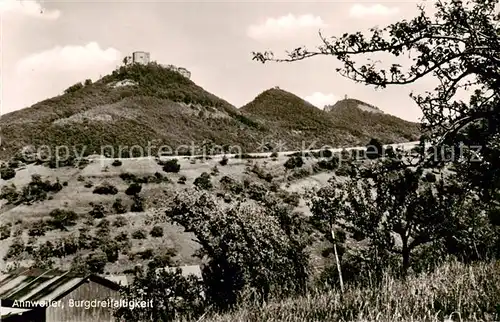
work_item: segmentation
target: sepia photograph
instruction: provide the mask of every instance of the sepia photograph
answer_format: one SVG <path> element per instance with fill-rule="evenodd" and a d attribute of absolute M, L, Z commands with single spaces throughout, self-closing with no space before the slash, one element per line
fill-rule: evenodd
<path fill-rule="evenodd" d="M 323 322 L 500 322 L 500 0 L 273 0 L 143 0 L 0 0 L 0 322 Z"/>

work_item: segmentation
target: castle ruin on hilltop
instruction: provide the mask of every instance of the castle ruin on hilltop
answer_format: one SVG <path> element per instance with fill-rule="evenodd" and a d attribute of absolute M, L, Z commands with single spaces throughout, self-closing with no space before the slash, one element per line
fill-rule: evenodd
<path fill-rule="evenodd" d="M 122 62 L 126 65 L 135 64 L 139 64 L 146 65 L 150 63 L 150 54 L 149 52 L 139 51 L 134 51 L 131 56 L 126 56 Z M 190 79 L 191 75 L 190 71 L 183 67 L 179 67 L 171 64 L 160 64 L 162 67 L 176 72 L 189 79 Z"/>

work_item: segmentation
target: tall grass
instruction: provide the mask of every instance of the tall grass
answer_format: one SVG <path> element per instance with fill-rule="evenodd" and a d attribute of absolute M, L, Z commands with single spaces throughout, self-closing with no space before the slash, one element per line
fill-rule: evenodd
<path fill-rule="evenodd" d="M 392 322 L 425 321 L 500 321 L 500 261 L 467 265 L 456 262 L 447 263 L 432 273 L 425 275 L 411 276 L 405 281 L 386 276 L 380 286 L 372 288 L 347 287 L 344 296 L 334 289 L 324 292 L 318 290 L 303 297 L 285 299 L 260 306 L 244 305 L 227 314 L 213 314 L 203 317 L 203 321 L 229 322 L 242 321 L 376 321 Z"/>

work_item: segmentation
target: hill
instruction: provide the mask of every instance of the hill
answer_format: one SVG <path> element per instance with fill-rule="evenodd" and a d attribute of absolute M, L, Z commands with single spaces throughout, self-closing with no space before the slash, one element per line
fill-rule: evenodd
<path fill-rule="evenodd" d="M 350 132 L 348 127 L 335 127 L 323 111 L 295 95 L 279 88 L 273 88 L 265 91 L 260 94 L 252 101 L 241 108 L 243 114 L 262 123 L 269 130 L 273 137 L 285 141 L 290 149 L 301 149 L 303 140 L 307 146 L 313 142 L 317 143 L 318 147 L 324 145 L 340 145 L 345 144 L 350 145 L 359 143 L 360 138 L 353 136 Z"/>
<path fill-rule="evenodd" d="M 130 152 L 132 145 L 151 150 L 152 155 L 157 153 L 155 147 L 166 146 L 181 153 L 200 153 L 203 146 L 219 147 L 216 151 L 220 154 L 222 147 L 237 146 L 246 152 L 259 152 L 263 142 L 268 142 L 271 147 L 278 141 L 285 142 L 280 148 L 291 149 L 303 149 L 303 141 L 308 148 L 314 141 L 318 147 L 325 145 L 341 146 L 364 145 L 373 137 L 389 137 L 396 142 L 408 141 L 413 138 L 414 130 L 407 131 L 407 123 L 393 117 L 381 125 L 369 125 L 370 130 L 359 131 L 365 128 L 364 120 L 373 124 L 373 120 L 344 117 L 331 118 L 329 113 L 318 109 L 295 95 L 276 88 L 265 91 L 240 110 L 224 100 L 206 91 L 189 79 L 174 71 L 165 68 L 155 63 L 145 65 L 135 64 L 121 67 L 94 83 L 89 80 L 69 87 L 63 94 L 40 102 L 30 107 L 4 115 L 0 120 L 2 149 L 0 153 L 0 159 L 8 159 L 27 146 L 46 147 L 66 146 L 83 156 L 100 153 L 103 147 L 113 147 L 115 157 L 139 156 L 144 154 L 138 148 Z"/>
<path fill-rule="evenodd" d="M 242 112 L 250 118 L 260 121 L 276 136 L 287 142 L 300 142 L 304 140 L 309 143 L 315 141 L 319 145 L 326 145 L 330 144 L 340 146 L 347 145 L 365 145 L 373 136 L 387 143 L 417 140 L 419 136 L 418 124 L 409 122 L 390 115 L 385 114 L 375 106 L 353 99 L 344 100 L 331 107 L 321 110 L 297 96 L 279 88 L 274 88 L 265 91 L 260 94 L 251 102 L 241 108 Z M 378 114 L 372 117 L 373 112 Z"/>
<path fill-rule="evenodd" d="M 355 135 L 373 137 L 377 138 L 385 143 L 393 143 L 405 141 L 413 141 L 417 140 L 421 134 L 420 125 L 417 123 L 410 122 L 385 113 L 374 106 L 356 99 L 342 99 L 332 106 L 326 106 L 325 109 L 329 116 L 337 126 L 350 127 L 359 131 Z"/>
<path fill-rule="evenodd" d="M 139 145 L 145 147 L 151 142 L 158 146 L 163 144 L 175 147 L 181 144 L 188 144 L 209 141 L 222 145 L 227 144 L 239 144 L 246 147 L 257 140 L 248 134 L 251 127 L 257 133 L 256 123 L 247 119 L 231 104 L 206 91 L 178 73 L 164 68 L 156 64 L 124 66 L 94 83 L 77 84 L 67 89 L 63 95 L 45 100 L 27 108 L 4 115 L 0 121 L 3 149 L 0 153 L 0 158 L 11 155 L 23 147 L 30 145 L 38 146 L 42 145 L 55 146 L 61 145 L 74 146 L 86 146 L 85 155 L 99 152 L 101 146 L 128 146 Z"/>

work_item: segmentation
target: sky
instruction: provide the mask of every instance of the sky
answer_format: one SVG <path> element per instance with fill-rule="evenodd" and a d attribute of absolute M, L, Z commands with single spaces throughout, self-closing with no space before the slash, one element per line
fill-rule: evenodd
<path fill-rule="evenodd" d="M 335 68 L 342 66 L 332 57 L 316 57 L 293 63 L 260 63 L 252 60 L 251 52 L 271 50 L 278 54 L 303 45 L 313 48 L 321 42 L 317 34 L 320 29 L 324 35 L 340 35 L 346 32 L 366 31 L 377 25 L 382 27 L 405 18 L 410 20 L 417 12 L 417 1 L 308 1 L 187 1 L 181 2 L 165 1 L 56 1 L 0 0 L 1 28 L 1 114 L 27 107 L 41 100 L 61 94 L 70 85 L 88 78 L 95 80 L 109 73 L 121 63 L 124 57 L 135 51 L 148 51 L 155 62 L 186 67 L 192 74 L 192 80 L 210 92 L 240 107 L 254 99 L 260 92 L 276 86 L 300 96 L 320 108 L 347 96 L 375 105 L 385 112 L 412 121 L 419 121 L 422 112 L 409 96 L 410 92 L 421 93 L 431 87 L 426 81 L 409 86 L 401 86 L 378 90 L 362 84 L 357 84 L 337 74 Z"/>

